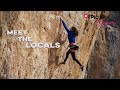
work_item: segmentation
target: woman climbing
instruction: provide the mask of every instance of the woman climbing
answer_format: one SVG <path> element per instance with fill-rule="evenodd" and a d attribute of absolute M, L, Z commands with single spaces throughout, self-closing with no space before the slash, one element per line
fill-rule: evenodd
<path fill-rule="evenodd" d="M 72 56 L 73 60 L 77 62 L 79 65 L 82 71 L 83 71 L 83 65 L 77 60 L 75 55 L 75 51 L 79 49 L 79 45 L 78 47 L 75 43 L 75 39 L 77 35 L 78 37 L 78 32 L 76 28 L 74 27 L 73 27 L 69 30 L 66 25 L 64 21 L 60 18 L 60 20 L 62 23 L 68 34 L 69 46 L 67 46 L 71 48 L 67 51 L 66 56 L 63 62 L 59 63 L 61 64 L 65 64 L 65 62 L 66 62 L 69 55 L 70 53 Z"/>

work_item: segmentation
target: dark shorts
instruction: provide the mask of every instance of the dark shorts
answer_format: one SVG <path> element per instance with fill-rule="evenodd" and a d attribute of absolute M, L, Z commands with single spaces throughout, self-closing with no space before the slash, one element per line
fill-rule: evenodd
<path fill-rule="evenodd" d="M 69 45 L 70 49 L 78 50 L 79 48 L 79 46 L 75 45 L 70 45 L 70 47 Z"/>

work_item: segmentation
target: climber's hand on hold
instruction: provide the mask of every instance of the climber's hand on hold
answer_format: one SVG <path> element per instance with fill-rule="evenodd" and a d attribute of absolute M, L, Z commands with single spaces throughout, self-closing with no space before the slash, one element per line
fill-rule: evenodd
<path fill-rule="evenodd" d="M 60 21 L 62 21 L 61 17 L 60 16 Z"/>
<path fill-rule="evenodd" d="M 60 28 L 62 28 L 62 18 L 60 16 Z"/>

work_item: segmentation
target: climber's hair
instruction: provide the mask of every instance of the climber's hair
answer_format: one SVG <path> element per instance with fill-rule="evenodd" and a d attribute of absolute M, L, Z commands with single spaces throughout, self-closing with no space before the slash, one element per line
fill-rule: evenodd
<path fill-rule="evenodd" d="M 71 28 L 73 31 L 76 37 L 77 35 L 78 37 L 78 29 L 77 31 L 76 27 L 72 26 L 74 27 L 71 27 Z"/>
<path fill-rule="evenodd" d="M 73 26 L 71 29 L 74 31 L 78 30 Z"/>

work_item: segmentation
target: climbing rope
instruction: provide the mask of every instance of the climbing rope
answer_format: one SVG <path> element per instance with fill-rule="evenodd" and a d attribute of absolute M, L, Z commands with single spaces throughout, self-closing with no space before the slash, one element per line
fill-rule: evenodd
<path fill-rule="evenodd" d="M 60 19 L 59 28 L 59 32 L 61 32 L 62 34 L 61 29 L 61 21 Z M 67 36 L 66 37 L 64 41 L 65 44 L 67 37 Z M 63 43 L 63 45 L 67 50 L 68 48 L 69 47 L 65 47 Z"/>
<path fill-rule="evenodd" d="M 60 29 L 61 24 L 61 20 L 58 27 L 59 32 L 58 30 L 58 35 L 56 36 L 60 35 L 60 32 L 62 34 L 64 32 L 61 32 L 61 27 Z M 67 35 L 64 41 L 60 41 L 64 43 L 62 44 L 60 44 L 66 48 L 64 49 L 68 49 L 68 47 L 64 46 L 65 41 L 66 43 Z M 53 35 L 49 33 L 48 33 L 50 37 L 53 37 Z M 58 38 L 58 37 L 57 36 L 57 38 Z"/>

